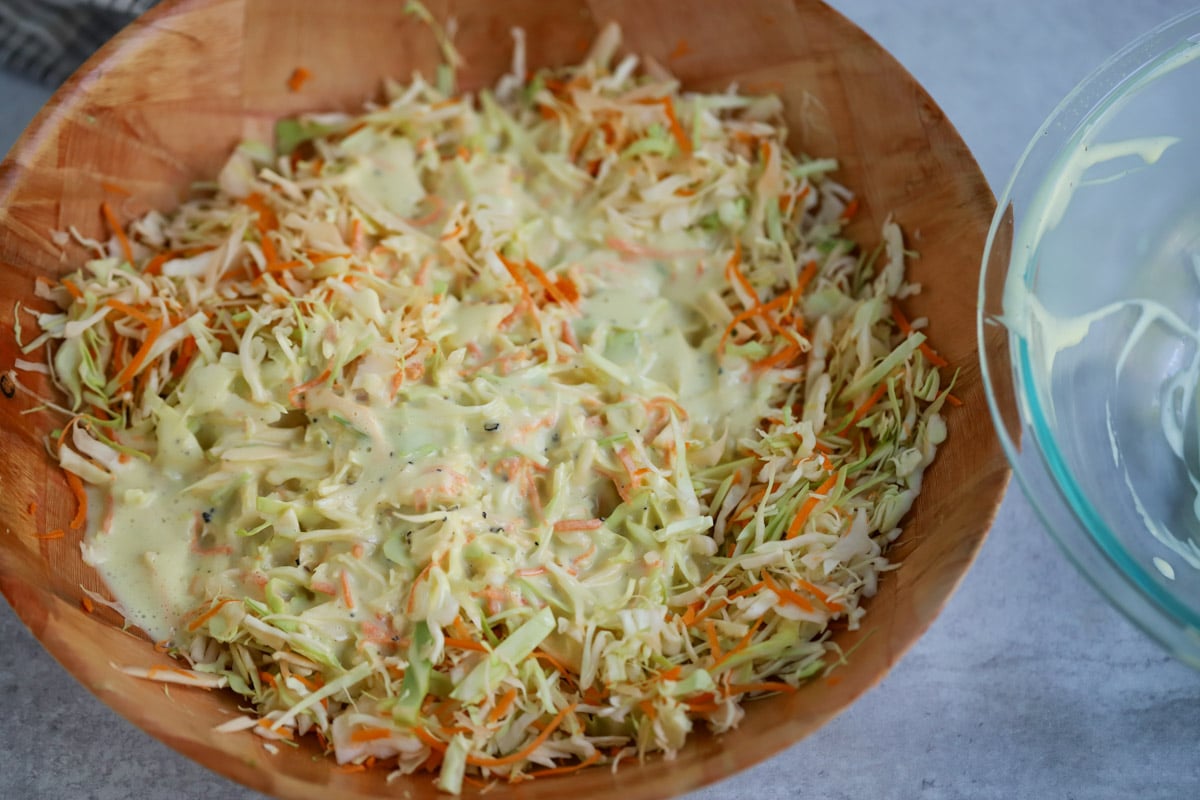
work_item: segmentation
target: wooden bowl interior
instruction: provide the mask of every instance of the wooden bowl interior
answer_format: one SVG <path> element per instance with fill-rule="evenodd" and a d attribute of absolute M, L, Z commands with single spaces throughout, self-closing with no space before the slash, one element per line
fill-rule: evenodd
<path fill-rule="evenodd" d="M 925 290 L 908 302 L 912 316 L 928 316 L 930 338 L 960 373 L 954 392 L 965 404 L 949 413 L 949 434 L 894 552 L 904 563 L 884 579 L 861 631 L 839 633 L 838 642 L 853 655 L 832 680 L 818 680 L 795 694 L 751 704 L 739 730 L 721 738 L 698 734 L 677 759 L 582 773 L 495 790 L 493 797 L 621 796 L 628 800 L 673 795 L 732 774 L 808 735 L 880 679 L 930 624 L 974 558 L 1005 488 L 1009 471 L 988 416 L 975 348 L 975 302 L 980 256 L 995 202 L 980 171 L 953 127 L 919 85 L 870 38 L 822 3 L 702 0 L 683 8 L 670 0 L 599 0 L 572 2 L 460 0 L 427 4 L 437 18 L 458 18 L 457 44 L 468 60 L 459 82 L 468 89 L 491 84 L 509 65 L 513 25 L 527 31 L 532 67 L 578 61 L 604 21 L 624 21 L 625 50 L 655 57 L 693 88 L 723 88 L 734 81 L 746 90 L 777 92 L 786 104 L 794 149 L 841 160 L 841 180 L 859 193 L 863 205 L 853 233 L 870 246 L 889 213 L 904 227 L 910 246 L 920 252 L 909 273 Z M 239 139 L 269 137 L 275 118 L 303 110 L 354 109 L 377 92 L 381 78 L 431 73 L 440 56 L 429 30 L 396 2 L 297 3 L 292 0 L 180 0 L 155 9 L 109 44 L 53 97 L 0 168 L 0 370 L 14 361 L 14 302 L 36 307 L 34 279 L 74 270 L 82 254 L 53 244 L 50 232 L 74 226 L 86 235 L 103 235 L 99 204 L 106 199 L 125 220 L 152 208 L 171 209 L 194 180 L 211 177 Z M 385 786 L 383 772 L 341 773 L 309 743 L 270 756 L 250 733 L 212 734 L 237 703 L 231 695 L 162 686 L 128 677 L 109 664 L 150 665 L 167 661 L 142 638 L 119 629 L 116 617 L 80 610 L 81 586 L 102 590 L 96 574 L 81 563 L 77 530 L 58 540 L 38 540 L 34 534 L 67 526 L 75 503 L 44 445 L 45 434 L 61 422 L 20 394 L 0 397 L 1 515 L 7 525 L 0 543 L 0 590 L 47 649 L 98 697 L 151 734 L 211 768 L 262 791 L 292 798 L 435 796 L 428 777 Z M 287 78 L 298 65 L 314 74 L 300 92 L 288 91 Z M 49 388 L 28 374 L 23 380 L 42 393 Z"/>

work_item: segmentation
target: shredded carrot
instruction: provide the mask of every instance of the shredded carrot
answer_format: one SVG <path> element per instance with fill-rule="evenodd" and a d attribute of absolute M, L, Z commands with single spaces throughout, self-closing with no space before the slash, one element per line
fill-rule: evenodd
<path fill-rule="evenodd" d="M 314 378 L 298 385 L 289 390 L 288 397 L 292 406 L 297 407 L 302 407 L 302 405 L 298 400 L 299 396 L 323 383 L 328 380 L 331 374 L 331 367 L 327 366 L 321 373 Z"/>
<path fill-rule="evenodd" d="M 860 206 L 860 202 L 857 197 L 851 199 L 844 208 L 840 216 L 841 220 L 846 221 L 852 220 L 858 213 Z"/>
<path fill-rule="evenodd" d="M 348 609 L 355 609 L 355 603 L 350 584 L 348 574 L 344 569 L 341 573 L 341 584 L 342 596 L 345 604 Z"/>
<path fill-rule="evenodd" d="M 763 623 L 763 618 L 756 619 L 741 640 L 732 648 L 714 662 L 711 669 L 717 668 L 731 657 L 742 651 L 748 646 L 754 635 Z"/>
<path fill-rule="evenodd" d="M 558 659 L 543 650 L 534 650 L 532 654 L 534 658 L 547 662 L 557 670 L 563 677 L 568 678 L 572 677 L 575 673 Z"/>
<path fill-rule="evenodd" d="M 771 577 L 769 573 L 764 572 L 764 582 L 768 588 L 778 596 L 781 601 L 794 605 L 807 612 L 815 612 L 815 608 L 810 601 L 797 593 L 791 590 L 781 586 Z"/>
<path fill-rule="evenodd" d="M 186 628 L 190 631 L 194 631 L 200 628 L 206 622 L 217 614 L 224 606 L 233 601 L 231 597 L 222 600 L 212 607 L 190 622 Z"/>
<path fill-rule="evenodd" d="M 409 614 L 413 613 L 417 596 L 416 591 L 418 585 L 424 577 L 426 577 L 434 565 L 432 559 L 421 571 L 414 580 L 410 589 L 409 597 L 407 602 L 406 609 Z"/>
<path fill-rule="evenodd" d="M 60 283 L 74 299 L 83 299 L 83 292 L 78 288 L 76 284 L 68 278 L 62 278 Z"/>
<path fill-rule="evenodd" d="M 585 759 L 577 764 L 550 768 L 546 768 L 529 772 L 527 776 L 531 778 L 544 777 L 567 774 L 586 768 L 598 762 L 601 757 L 601 753 L 597 750 Z"/>
<path fill-rule="evenodd" d="M 155 255 L 146 265 L 142 272 L 147 275 L 157 275 L 161 274 L 162 266 L 175 255 L 172 251 L 167 251 Z"/>
<path fill-rule="evenodd" d="M 668 57 L 669 60 L 674 60 L 682 57 L 686 55 L 690 52 L 690 48 L 686 39 L 682 38 L 677 41 L 677 42 Z"/>
<path fill-rule="evenodd" d="M 312 73 L 307 69 L 303 67 L 296 67 L 293 71 L 288 79 L 287 84 L 289 91 L 294 93 L 299 92 L 305 83 L 312 77 Z"/>
<path fill-rule="evenodd" d="M 350 734 L 350 741 L 353 743 L 364 743 L 393 737 L 396 732 L 389 729 L 377 727 L 359 728 Z"/>
<path fill-rule="evenodd" d="M 638 706 L 649 719 L 652 720 L 656 719 L 657 715 L 657 711 L 650 699 L 644 699 L 639 701 Z"/>
<path fill-rule="evenodd" d="M 125 366 L 115 379 L 122 391 L 140 370 L 157 340 L 162 330 L 162 320 L 150 320 L 145 338 L 142 344 L 132 358 Z"/>
<path fill-rule="evenodd" d="M 946 367 L 950 363 L 930 347 L 927 342 L 923 341 L 918 347 L 927 360 L 935 367 Z M 892 314 L 893 318 L 901 332 L 907 336 L 911 335 L 914 331 L 911 324 L 897 304 L 893 302 L 892 307 Z"/>
<path fill-rule="evenodd" d="M 31 515 L 36 515 L 38 508 L 38 503 L 35 501 L 31 501 L 28 506 L 28 513 Z"/>
<path fill-rule="evenodd" d="M 599 519 L 573 519 L 571 520 L 561 520 L 554 523 L 553 530 L 556 532 L 564 532 L 594 530 L 601 528 L 603 525 L 603 521 Z"/>
<path fill-rule="evenodd" d="M 814 261 L 809 261 L 804 267 L 798 280 L 796 289 L 792 291 L 798 296 L 803 292 L 816 274 L 818 269 L 818 264 Z"/>
<path fill-rule="evenodd" d="M 795 344 L 788 344 L 783 348 L 769 356 L 754 362 L 752 365 L 755 370 L 763 370 L 777 366 L 785 367 L 791 363 L 801 352 L 800 347 Z"/>
<path fill-rule="evenodd" d="M 531 260 L 526 259 L 525 264 L 526 268 L 543 288 L 546 293 L 556 301 L 562 305 L 567 306 L 573 306 L 575 301 L 567 297 L 555 283 L 552 283 L 544 272 L 538 265 Z"/>
<path fill-rule="evenodd" d="M 831 601 L 827 593 L 822 589 L 816 585 L 804 579 L 797 579 L 797 584 L 818 598 L 822 604 L 826 606 L 829 610 L 836 612 L 844 610 L 844 606 L 836 601 Z"/>
<path fill-rule="evenodd" d="M 537 318 L 537 308 L 534 302 L 528 285 L 519 272 L 519 265 L 497 252 L 498 257 L 518 287 L 524 301 L 527 305 L 530 311 L 531 315 Z"/>
<path fill-rule="evenodd" d="M 68 526 L 73 529 L 78 529 L 86 522 L 88 507 L 88 499 L 82 483 L 81 479 L 73 473 L 68 471 L 64 471 L 68 485 L 75 496 L 77 501 L 77 511 Z"/>
<path fill-rule="evenodd" d="M 34 534 L 33 538 L 43 540 L 49 540 L 60 539 L 65 536 L 65 532 L 62 528 L 57 528 L 41 534 Z"/>
<path fill-rule="evenodd" d="M 117 239 L 123 254 L 127 262 L 130 266 L 134 265 L 133 251 L 130 243 L 124 231 L 111 208 L 106 201 L 102 201 L 100 205 L 102 214 L 114 235 Z"/>
<path fill-rule="evenodd" d="M 843 679 L 841 675 L 831 675 L 825 678 L 825 683 L 830 687 L 834 687 L 841 683 Z"/>
<path fill-rule="evenodd" d="M 490 652 L 487 647 L 478 642 L 470 639 L 453 637 L 445 637 L 444 641 L 446 646 L 464 650 L 480 652 Z"/>
<path fill-rule="evenodd" d="M 466 759 L 469 764 L 484 767 L 499 767 L 519 762 L 525 759 L 539 748 L 562 722 L 575 708 L 576 704 L 572 703 L 562 709 L 558 713 L 550 722 L 527 746 L 505 756 L 497 758 L 482 757 L 469 754 Z"/>
<path fill-rule="evenodd" d="M 84 594 L 81 599 L 81 606 L 84 611 L 89 614 L 93 613 L 95 608 L 94 603 L 90 597 Z"/>
<path fill-rule="evenodd" d="M 695 616 L 695 622 L 699 622 L 723 610 L 729 603 L 727 599 L 722 598 L 709 606 Z"/>
<path fill-rule="evenodd" d="M 682 668 L 680 665 L 676 665 L 662 672 L 658 676 L 660 680 L 669 681 L 678 681 L 682 675 Z"/>
<path fill-rule="evenodd" d="M 676 115 L 673 101 L 669 96 L 660 100 L 662 104 L 670 126 L 670 130 L 681 152 L 685 156 L 691 156 L 693 149 L 692 142 L 685 132 Z"/>
<path fill-rule="evenodd" d="M 153 320 L 144 312 L 134 307 L 115 299 L 108 299 L 104 305 L 125 314 L 147 326 L 151 324 Z"/>
<path fill-rule="evenodd" d="M 436 752 L 445 752 L 447 744 L 433 736 L 429 731 L 420 726 L 414 726 L 411 730 L 420 740 Z"/>
<path fill-rule="evenodd" d="M 725 270 L 727 276 L 731 282 L 736 281 L 753 300 L 751 307 L 757 307 L 760 303 L 757 292 L 739 267 L 742 254 L 742 246 L 739 238 L 735 243 L 735 248 L 726 264 Z"/>
<path fill-rule="evenodd" d="M 244 198 L 242 202 L 257 213 L 256 229 L 265 236 L 265 232 L 276 230 L 278 226 L 277 217 L 260 193 L 255 192 Z"/>
<path fill-rule="evenodd" d="M 765 581 L 760 581 L 740 591 L 728 596 L 730 601 L 759 592 L 765 585 Z"/>
<path fill-rule="evenodd" d="M 854 427 L 886 393 L 888 388 L 888 382 L 885 378 L 866 400 L 857 408 L 849 421 L 836 432 L 839 435 Z"/>
<path fill-rule="evenodd" d="M 836 485 L 837 474 L 833 473 L 816 490 L 811 492 L 790 524 L 786 536 L 787 540 L 793 538 L 799 534 L 808 518 L 816 507 Z"/>
<path fill-rule="evenodd" d="M 705 632 L 710 647 L 710 651 L 714 661 L 721 661 L 722 654 L 714 622 L 710 619 L 705 621 Z"/>
<path fill-rule="evenodd" d="M 518 695 L 518 691 L 516 687 L 510 687 L 506 693 L 498 700 L 489 713 L 487 717 L 488 723 L 493 724 L 499 721 L 513 704 Z"/>

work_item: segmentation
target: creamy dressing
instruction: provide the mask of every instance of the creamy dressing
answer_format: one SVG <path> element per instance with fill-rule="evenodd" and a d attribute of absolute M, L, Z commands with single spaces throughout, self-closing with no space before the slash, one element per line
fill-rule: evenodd
<path fill-rule="evenodd" d="M 181 438 L 163 441 L 154 464 L 135 461 L 118 470 L 111 492 L 113 515 L 109 532 L 89 539 L 85 557 L 104 577 L 129 619 L 159 639 L 168 639 L 206 597 L 235 596 L 250 588 L 240 582 L 266 580 L 272 566 L 316 559 L 303 548 L 323 547 L 322 562 L 350 548 L 340 542 L 366 544 L 366 555 L 355 565 L 368 575 L 400 567 L 383 547 L 400 532 L 399 517 L 436 510 L 454 533 L 428 539 L 460 547 L 488 532 L 504 533 L 536 568 L 543 562 L 565 564 L 584 552 L 572 536 L 550 536 L 554 520 L 534 506 L 508 468 L 514 458 L 529 459 L 542 482 L 539 502 L 553 502 L 553 516 L 566 520 L 604 518 L 619 500 L 604 488 L 612 479 L 595 462 L 596 441 L 620 435 L 637 437 L 643 425 L 662 425 L 643 405 L 667 397 L 686 413 L 685 437 L 690 440 L 738 442 L 771 412 L 779 387 L 778 372 L 752 372 L 744 359 L 717 360 L 719 334 L 700 306 L 727 281 L 720 269 L 706 268 L 698 254 L 680 260 L 621 263 L 610 253 L 581 276 L 592 288 L 571 320 L 583 349 L 560 349 L 557 362 L 508 367 L 490 362 L 512 344 L 497 328 L 515 305 L 473 290 L 445 301 L 427 320 L 426 338 L 442 344 L 442 360 L 461 366 L 439 370 L 433 384 L 401 389 L 400 402 L 364 391 L 365 402 L 325 386 L 305 393 L 306 423 L 289 428 L 287 386 L 267 386 L 261 402 L 224 372 L 196 374 L 205 387 L 184 386 L 184 396 L 197 395 L 191 422 L 170 429 Z M 228 448 L 218 441 L 203 454 L 187 430 L 213 414 L 225 419 L 231 407 L 246 421 L 225 433 L 237 436 Z M 359 600 L 380 616 L 402 612 L 394 598 L 367 594 L 387 588 L 383 581 L 364 580 L 356 584 Z M 275 536 L 264 562 L 263 534 L 234 538 L 211 532 L 232 529 L 250 532 L 268 523 Z M 409 555 L 416 564 L 436 555 L 415 542 Z M 543 593 L 559 592 L 548 579 L 536 579 Z M 627 555 L 633 561 L 649 552 L 644 545 Z M 334 597 L 343 590 L 332 579 L 325 584 Z M 308 487 L 298 492 L 285 488 L 298 481 Z"/>

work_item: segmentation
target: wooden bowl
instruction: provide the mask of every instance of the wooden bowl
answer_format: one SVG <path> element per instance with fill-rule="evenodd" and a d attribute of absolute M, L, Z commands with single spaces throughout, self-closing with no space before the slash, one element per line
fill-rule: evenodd
<path fill-rule="evenodd" d="M 912 313 L 930 318 L 930 338 L 961 373 L 955 391 L 965 404 L 949 413 L 949 434 L 893 552 L 903 565 L 885 575 L 861 631 L 837 636 L 853 655 L 834 680 L 817 680 L 793 695 L 752 703 L 739 730 L 721 737 L 696 735 L 677 758 L 596 770 L 494 790 L 490 797 L 618 796 L 630 800 L 674 795 L 735 773 L 810 734 L 878 681 L 931 623 L 971 563 L 993 518 L 1010 473 L 989 419 L 975 349 L 975 305 L 981 253 L 995 203 L 983 176 L 952 125 L 911 76 L 863 32 L 820 2 L 702 0 L 683 7 L 672 0 L 445 0 L 426 0 L 436 18 L 457 17 L 457 44 L 468 60 L 460 80 L 466 89 L 491 84 L 510 64 L 510 27 L 523 26 L 531 44 L 531 66 L 577 62 L 603 22 L 622 21 L 627 50 L 656 57 L 692 88 L 723 88 L 735 80 L 747 91 L 777 91 L 787 104 L 794 149 L 841 160 L 840 179 L 862 197 L 855 235 L 873 245 L 884 217 L 893 213 L 920 254 L 909 273 L 925 290 L 910 302 Z M 430 75 L 440 56 L 426 25 L 404 13 L 405 3 L 374 0 L 304 3 L 289 0 L 180 0 L 157 7 L 108 44 L 57 92 L 0 167 L 0 371 L 14 361 L 14 301 L 32 302 L 35 277 L 60 275 L 77 267 L 79 252 L 63 254 L 50 232 L 74 226 L 89 236 L 104 231 L 98 206 L 106 199 L 123 218 L 177 204 L 193 180 L 213 176 L 235 143 L 246 137 L 268 138 L 274 119 L 303 110 L 354 109 L 376 93 L 385 75 L 405 79 L 417 68 Z M 385 785 L 383 772 L 342 773 L 309 742 L 270 756 L 250 733 L 216 734 L 211 731 L 237 703 L 233 695 L 159 686 L 118 672 L 110 663 L 150 666 L 168 661 L 146 641 L 115 626 L 116 619 L 80 609 L 81 586 L 100 588 L 98 577 L 80 561 L 78 531 L 52 541 L 34 536 L 68 524 L 75 505 L 61 472 L 47 455 L 43 439 L 56 422 L 46 413 L 21 414 L 34 403 L 5 384 L 0 406 L 1 465 L 0 590 L 43 645 L 94 694 L 141 728 L 204 765 L 258 790 L 289 798 L 434 797 L 428 776 Z M 288 91 L 288 76 L 300 65 L 314 76 L 299 92 Z"/>

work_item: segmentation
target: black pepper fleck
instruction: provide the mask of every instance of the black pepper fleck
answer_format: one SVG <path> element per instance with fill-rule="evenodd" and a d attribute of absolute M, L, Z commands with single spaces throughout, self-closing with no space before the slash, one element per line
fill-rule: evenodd
<path fill-rule="evenodd" d="M 486 422 L 483 427 L 485 431 L 489 432 L 493 432 L 497 431 L 500 427 L 500 423 L 495 421 L 490 422 Z"/>

